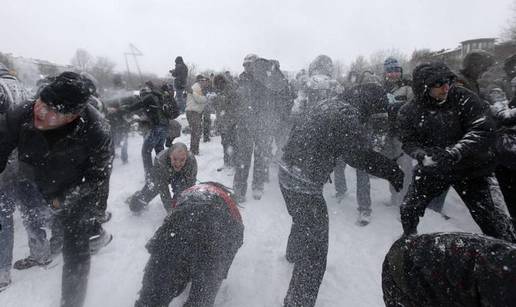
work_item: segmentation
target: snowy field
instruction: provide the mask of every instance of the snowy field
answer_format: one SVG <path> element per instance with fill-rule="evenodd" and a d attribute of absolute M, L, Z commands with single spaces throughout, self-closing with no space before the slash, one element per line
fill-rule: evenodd
<path fill-rule="evenodd" d="M 324 194 L 329 207 L 330 221 L 330 241 L 327 270 L 319 292 L 317 307 L 355 306 L 364 307 L 384 306 L 381 287 L 381 267 L 384 256 L 390 246 L 402 233 L 398 208 L 385 206 L 389 199 L 389 189 L 385 180 L 371 179 L 373 206 L 372 223 L 365 227 L 356 226 L 355 171 L 348 167 L 346 173 L 348 184 L 348 195 L 339 205 L 333 196 L 335 192 L 333 184 L 326 185 Z M 149 209 L 138 216 L 131 213 L 124 200 L 143 186 L 143 170 L 140 152 L 142 137 L 135 133 L 129 140 L 129 164 L 123 165 L 119 159 L 115 159 L 108 208 L 113 214 L 113 219 L 104 227 L 115 236 L 113 241 L 92 258 L 86 306 L 93 307 L 107 307 L 132 306 L 137 296 L 148 255 L 144 246 L 162 221 L 165 213 L 158 196 L 150 205 Z M 244 244 L 237 254 L 228 276 L 218 294 L 215 306 L 242 307 L 280 307 L 288 287 L 292 266 L 283 258 L 291 221 L 284 204 L 277 182 L 277 167 L 273 165 L 271 171 L 271 182 L 266 184 L 264 197 L 259 201 L 253 200 L 248 190 L 248 200 L 241 209 L 245 227 Z M 55 265 L 45 268 L 36 267 L 23 271 L 12 270 L 12 285 L 0 294 L 0 306 L 32 307 L 37 306 L 59 306 L 62 259 L 58 258 Z M 419 226 L 419 232 L 456 231 L 481 232 L 455 193 L 451 192 L 448 196 L 445 211 L 452 219 L 446 220 L 432 211 L 428 211 Z M 209 143 L 201 143 L 200 149 L 198 181 L 217 181 L 232 187 L 232 177 L 229 170 L 216 171 L 222 164 L 222 148 L 219 137 L 213 137 Z M 14 261 L 28 255 L 27 238 L 19 216 L 16 214 Z M 182 306 L 188 293 L 184 293 L 169 306 Z M 190 135 L 184 135 L 179 139 L 188 144 Z"/>

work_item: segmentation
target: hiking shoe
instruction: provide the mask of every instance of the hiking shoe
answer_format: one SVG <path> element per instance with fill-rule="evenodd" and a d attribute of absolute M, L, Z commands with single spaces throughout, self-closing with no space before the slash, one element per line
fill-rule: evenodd
<path fill-rule="evenodd" d="M 360 226 L 365 226 L 369 224 L 371 220 L 371 212 L 369 211 L 359 211 L 356 224 Z"/>
<path fill-rule="evenodd" d="M 27 257 L 19 260 L 14 263 L 13 267 L 18 270 L 23 270 L 28 269 L 35 266 L 45 266 L 52 262 L 52 259 L 49 259 L 42 262 L 40 262 L 30 256 Z"/>

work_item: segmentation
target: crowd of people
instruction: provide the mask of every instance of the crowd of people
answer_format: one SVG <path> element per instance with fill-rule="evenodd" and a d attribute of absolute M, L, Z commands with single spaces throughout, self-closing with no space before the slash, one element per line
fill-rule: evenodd
<path fill-rule="evenodd" d="M 236 78 L 227 72 L 209 76 L 200 74 L 188 85 L 188 68 L 181 56 L 176 57 L 172 83 L 147 81 L 137 94 L 120 97 L 99 97 L 94 79 L 90 74 L 70 71 L 44 78 L 31 96 L 3 63 L 0 69 L 0 292 L 9 286 L 13 254 L 13 211 L 19 207 L 28 236 L 30 255 L 14 263 L 15 270 L 49 265 L 58 253 L 63 255 L 61 306 L 82 307 L 86 295 L 91 255 L 114 239 L 102 226 L 112 217 L 108 209 L 109 181 L 117 146 L 123 163 L 128 163 L 128 135 L 135 122 L 144 136 L 141 154 L 144 170 L 143 187 L 127 199 L 128 209 L 139 215 L 158 194 L 168 216 L 146 246 L 150 256 L 135 306 L 166 306 L 192 282 L 186 306 L 213 306 L 218 290 L 244 240 L 244 227 L 238 204 L 246 203 L 250 170 L 252 199 L 261 200 L 267 183 L 278 180 L 286 208 L 293 220 L 284 255 L 294 268 L 283 306 L 314 306 L 326 270 L 329 224 L 323 188 L 333 175 L 337 201 L 342 202 L 348 190 L 344 171 L 347 165 L 357 169 L 357 226 L 368 226 L 372 217 L 370 175 L 389 181 L 391 197 L 388 206 L 399 206 L 403 234 L 386 255 L 381 276 L 386 306 L 514 306 L 516 272 L 516 201 L 516 54 L 505 60 L 503 81 L 482 85 L 479 78 L 495 64 L 492 53 L 475 49 L 465 56 L 461 71 L 454 71 L 442 62 L 420 63 L 408 79 L 397 59 L 386 57 L 381 76 L 368 71 L 350 71 L 346 80 L 336 78 L 332 58 L 322 54 L 290 80 L 277 61 L 250 54 L 243 59 L 243 72 Z M 417 227 L 427 208 L 444 214 L 445 198 L 451 186 L 455 190 L 484 234 L 441 233 L 418 235 Z M 217 182 L 197 182 L 198 160 L 203 154 L 201 141 L 210 142 L 212 134 L 220 135 L 223 160 L 218 171 L 229 170 L 235 172 L 231 189 Z M 182 132 L 191 134 L 189 145 L 176 141 Z M 183 127 L 177 117 L 185 115 L 189 127 Z M 46 228 L 51 228 L 51 237 L 47 239 Z"/>

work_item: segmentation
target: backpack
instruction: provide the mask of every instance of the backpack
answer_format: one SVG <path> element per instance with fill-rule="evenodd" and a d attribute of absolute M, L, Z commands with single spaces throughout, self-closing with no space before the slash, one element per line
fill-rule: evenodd
<path fill-rule="evenodd" d="M 164 91 L 160 97 L 159 102 L 161 105 L 161 109 L 163 114 L 167 119 L 171 120 L 177 118 L 180 114 L 178 106 L 173 96 L 168 91 Z"/>

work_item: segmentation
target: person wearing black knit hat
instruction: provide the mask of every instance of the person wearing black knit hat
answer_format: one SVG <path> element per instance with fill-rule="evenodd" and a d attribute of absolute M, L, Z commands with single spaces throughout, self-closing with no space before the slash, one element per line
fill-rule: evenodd
<path fill-rule="evenodd" d="M 494 195 L 501 192 L 493 174 L 495 163 L 490 147 L 494 140 L 495 125 L 489 114 L 489 105 L 472 92 L 460 86 L 453 86 L 453 80 L 455 76 L 445 64 L 438 62 L 420 64 L 413 71 L 413 88 L 416 99 L 404 105 L 399 112 L 400 133 L 403 151 L 418 161 L 414 174 L 414 179 L 400 208 L 402 224 L 405 235 L 416 234 L 420 216 L 424 215 L 425 210 L 431 200 L 442 193 L 451 186 L 455 189 L 470 211 L 473 218 L 486 235 L 516 243 L 516 236 L 510 219 L 504 210 L 505 202 Z"/>
<path fill-rule="evenodd" d="M 17 148 L 21 175 L 31 178 L 54 213 L 57 222 L 63 226 L 63 265 L 61 306 L 79 307 L 83 305 L 86 293 L 90 262 L 90 234 L 101 226 L 99 220 L 104 212 L 100 212 L 99 204 L 105 203 L 108 197 L 111 166 L 114 154 L 111 138 L 110 128 L 107 122 L 94 107 L 87 103 L 90 93 L 87 84 L 80 75 L 72 72 L 64 72 L 51 81 L 40 93 L 39 97 L 34 101 L 29 101 L 7 112 L 0 136 L 0 172 L 4 171 L 9 155 Z"/>

